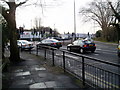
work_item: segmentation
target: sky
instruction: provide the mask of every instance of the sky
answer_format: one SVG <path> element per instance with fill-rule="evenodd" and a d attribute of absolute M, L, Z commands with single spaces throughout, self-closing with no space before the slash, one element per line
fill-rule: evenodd
<path fill-rule="evenodd" d="M 74 32 L 74 0 L 46 0 L 46 5 L 49 5 L 47 6 L 42 9 L 41 7 L 37 6 L 36 7 L 31 5 L 26 7 L 22 7 L 24 6 L 17 8 L 16 15 L 17 28 L 18 27 L 23 26 L 27 29 L 30 29 L 34 27 L 35 25 L 35 18 L 40 19 L 41 17 L 41 26 L 50 27 L 53 29 L 57 29 L 58 32 L 62 34 L 62 33 L 66 32 L 65 33 L 69 32 L 70 33 Z M 75 12 L 76 16 L 76 33 L 95 33 L 96 29 L 97 30 L 99 29 L 95 27 L 95 23 L 94 22 L 90 22 L 86 23 L 84 22 L 82 17 L 83 16 L 79 15 L 79 12 L 80 8 L 85 7 L 86 7 L 88 3 L 92 1 L 93 0 L 85 0 L 83 1 L 79 0 L 75 0 L 75 8 L 76 14 Z M 57 4 L 52 2 L 55 1 L 57 2 Z M 42 11 L 43 9 L 43 13 Z"/>

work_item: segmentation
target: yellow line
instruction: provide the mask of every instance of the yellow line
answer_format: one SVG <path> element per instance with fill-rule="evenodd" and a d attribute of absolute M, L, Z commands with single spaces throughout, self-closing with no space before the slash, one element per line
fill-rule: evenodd
<path fill-rule="evenodd" d="M 113 84 L 101 79 L 96 76 L 93 75 L 89 73 L 85 72 L 86 74 L 97 79 L 102 82 L 107 83 L 105 84 L 102 84 L 106 86 L 106 85 L 107 84 L 107 86 L 110 85 L 111 86 L 110 89 L 112 86 L 116 88 L 120 88 L 119 86 Z"/>

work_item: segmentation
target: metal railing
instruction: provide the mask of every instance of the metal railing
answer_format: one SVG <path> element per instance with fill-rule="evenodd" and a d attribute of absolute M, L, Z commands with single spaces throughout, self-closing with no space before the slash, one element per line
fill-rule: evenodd
<path fill-rule="evenodd" d="M 59 66 L 63 68 L 64 72 L 66 72 L 66 71 L 70 73 L 81 80 L 82 80 L 82 84 L 85 86 L 86 85 L 88 85 L 94 88 L 99 88 L 116 89 L 120 89 L 120 65 L 106 61 L 101 60 L 96 58 L 85 56 L 85 55 L 72 52 L 66 51 L 68 50 L 60 50 L 52 47 L 46 46 L 42 46 L 38 45 L 36 51 L 36 55 L 40 55 L 44 56 L 45 59 L 48 59 L 50 63 L 54 66 Z"/>

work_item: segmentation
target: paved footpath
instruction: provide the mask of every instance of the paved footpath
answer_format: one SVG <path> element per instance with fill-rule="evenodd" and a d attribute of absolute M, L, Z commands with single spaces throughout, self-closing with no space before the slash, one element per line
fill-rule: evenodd
<path fill-rule="evenodd" d="M 15 64 L 10 64 L 8 68 L 8 71 L 4 72 L 3 73 L 3 80 L 2 82 L 3 90 L 6 89 L 11 90 L 15 89 L 14 90 L 20 89 L 19 88 L 23 90 L 24 89 L 30 90 L 47 89 L 49 88 L 51 90 L 51 89 L 58 90 L 64 90 L 68 89 L 73 90 L 81 90 L 79 85 L 75 83 L 75 79 L 71 76 L 67 74 L 64 73 L 61 69 L 57 67 L 52 67 L 49 63 L 48 65 L 47 61 L 42 58 L 43 57 L 32 55 L 34 54 L 30 54 L 27 52 L 22 52 L 21 54 L 21 58 L 24 60 L 20 62 Z"/>

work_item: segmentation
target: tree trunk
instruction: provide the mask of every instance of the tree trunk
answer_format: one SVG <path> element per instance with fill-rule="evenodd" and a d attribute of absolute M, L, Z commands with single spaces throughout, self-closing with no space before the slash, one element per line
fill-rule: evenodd
<path fill-rule="evenodd" d="M 9 31 L 10 31 L 10 61 L 16 62 L 20 60 L 19 52 L 17 44 L 17 37 L 16 24 L 15 15 L 16 7 L 14 7 L 10 9 L 8 19 L 7 19 Z"/>

